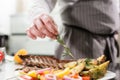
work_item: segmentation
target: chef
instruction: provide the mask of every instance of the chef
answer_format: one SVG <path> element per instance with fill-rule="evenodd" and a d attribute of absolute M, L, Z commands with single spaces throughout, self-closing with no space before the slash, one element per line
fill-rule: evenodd
<path fill-rule="evenodd" d="M 117 5 L 117 0 L 33 0 L 33 5 L 32 9 L 30 13 L 32 18 L 32 27 L 31 25 L 29 29 L 27 29 L 27 35 L 33 39 L 35 39 L 38 37 L 42 38 L 49 37 L 49 38 L 56 39 L 56 35 L 60 34 L 58 32 L 58 27 L 60 27 L 56 25 L 55 22 L 49 14 L 52 10 L 57 2 L 60 7 L 60 13 L 62 20 L 63 25 L 62 34 L 61 34 L 66 44 L 70 49 L 73 55 L 76 59 L 83 58 L 96 58 L 102 55 L 103 54 L 107 56 L 107 59 L 111 61 L 110 67 L 110 71 L 111 70 L 115 72 L 116 60 L 119 55 L 118 45 L 115 37 L 118 33 L 119 27 L 119 13 Z M 55 54 L 56 52 L 55 56 L 60 59 L 71 59 L 72 57 L 68 55 L 63 57 L 62 58 L 63 48 L 60 44 L 56 49 Z"/>

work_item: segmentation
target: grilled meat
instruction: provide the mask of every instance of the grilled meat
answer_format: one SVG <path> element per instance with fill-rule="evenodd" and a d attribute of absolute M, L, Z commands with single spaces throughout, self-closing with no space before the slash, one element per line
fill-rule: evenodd
<path fill-rule="evenodd" d="M 49 68 L 47 67 L 51 68 L 58 69 L 63 69 L 64 68 L 64 64 L 65 64 L 71 61 L 72 60 L 59 60 L 52 56 L 45 56 L 31 55 L 26 55 L 22 56 L 24 55 L 19 55 L 22 60 L 23 60 L 23 64 L 26 66 L 32 66 L 30 67 L 34 66 L 33 67 L 35 66 L 39 68 Z"/>

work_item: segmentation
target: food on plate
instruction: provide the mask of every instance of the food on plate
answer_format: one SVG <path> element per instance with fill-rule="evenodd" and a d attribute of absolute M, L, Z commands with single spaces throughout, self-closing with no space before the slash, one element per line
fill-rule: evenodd
<path fill-rule="evenodd" d="M 97 79 L 103 77 L 107 71 L 107 68 L 109 64 L 109 61 L 107 61 L 95 67 L 90 69 L 91 70 L 85 71 L 84 71 L 79 75 L 84 76 L 89 76 L 94 79 Z"/>
<path fill-rule="evenodd" d="M 75 60 L 59 60 L 51 56 L 43 56 L 27 55 L 20 55 L 20 58 L 25 61 L 23 62 L 24 66 L 24 67 L 20 69 L 20 73 L 21 72 L 25 73 L 21 75 L 24 75 L 32 77 L 33 80 L 89 80 L 94 79 L 94 80 L 98 79 L 102 77 L 106 74 L 108 65 L 109 65 L 109 61 L 106 61 L 106 59 L 104 55 L 103 55 L 96 59 L 89 59 L 87 58 Z M 23 69 L 27 69 L 28 67 L 28 70 L 26 71 Z"/>
<path fill-rule="evenodd" d="M 27 75 L 32 77 L 35 78 L 37 77 L 37 72 L 34 70 L 29 72 L 28 71 Z"/>
<path fill-rule="evenodd" d="M 51 74 L 46 74 L 45 76 L 45 80 L 57 80 L 57 77 L 55 75 Z"/>
<path fill-rule="evenodd" d="M 103 54 L 102 56 L 98 57 L 97 60 L 99 63 L 99 64 L 105 62 L 106 58 Z"/>
<path fill-rule="evenodd" d="M 58 78 L 63 78 L 65 76 L 63 75 L 68 75 L 70 72 L 70 68 L 65 68 L 64 70 L 59 72 L 55 74 Z"/>
<path fill-rule="evenodd" d="M 23 75 L 18 78 L 21 80 L 38 80 L 31 77 L 26 75 Z"/>
<path fill-rule="evenodd" d="M 19 55 L 20 58 L 24 61 L 23 64 L 27 66 L 33 66 L 34 67 L 35 66 L 41 68 L 51 68 L 60 69 L 64 69 L 64 65 L 69 62 L 71 61 L 67 60 L 59 60 L 55 58 L 52 56 L 45 56 L 31 55 Z"/>
<path fill-rule="evenodd" d="M 91 76 L 84 76 L 83 75 L 82 80 L 91 80 L 90 77 Z"/>
<path fill-rule="evenodd" d="M 22 64 L 23 61 L 22 60 L 19 56 L 20 55 L 27 55 L 28 52 L 24 49 L 21 49 L 17 51 L 14 56 L 14 61 L 19 64 Z"/>
<path fill-rule="evenodd" d="M 75 61 L 71 61 L 73 62 L 70 62 L 64 65 L 64 67 L 67 67 L 72 68 L 76 66 L 77 64 L 77 62 Z"/>
<path fill-rule="evenodd" d="M 77 73 L 77 74 L 81 72 L 85 67 L 85 62 L 81 62 L 83 63 L 80 63 L 76 66 L 71 69 L 71 73 Z"/>
<path fill-rule="evenodd" d="M 68 76 L 64 76 L 63 80 L 83 80 L 82 77 L 79 76 L 73 77 Z M 89 78 L 89 80 L 90 80 L 90 79 Z"/>

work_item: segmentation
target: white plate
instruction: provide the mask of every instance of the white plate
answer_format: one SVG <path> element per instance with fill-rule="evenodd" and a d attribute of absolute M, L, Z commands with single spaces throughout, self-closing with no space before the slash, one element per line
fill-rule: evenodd
<path fill-rule="evenodd" d="M 114 72 L 108 71 L 107 72 L 103 78 L 97 79 L 100 80 L 108 80 L 116 77 L 116 74 Z M 15 77 L 12 77 L 5 80 L 20 80 L 19 77 L 13 76 Z M 19 74 L 17 70 L 15 74 L 18 75 Z"/>
<path fill-rule="evenodd" d="M 108 80 L 116 77 L 116 74 L 114 72 L 108 71 L 107 72 L 103 78 L 97 79 L 100 80 Z"/>

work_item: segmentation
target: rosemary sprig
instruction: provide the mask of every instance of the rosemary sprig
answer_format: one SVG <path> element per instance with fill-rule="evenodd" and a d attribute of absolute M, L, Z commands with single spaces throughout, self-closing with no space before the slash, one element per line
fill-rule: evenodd
<path fill-rule="evenodd" d="M 64 42 L 63 39 L 62 40 L 58 34 L 57 36 L 57 42 L 58 42 L 64 47 L 64 51 L 65 51 L 63 54 L 63 56 L 69 55 L 70 56 L 74 59 L 74 57 L 71 52 L 70 50 Z"/>

